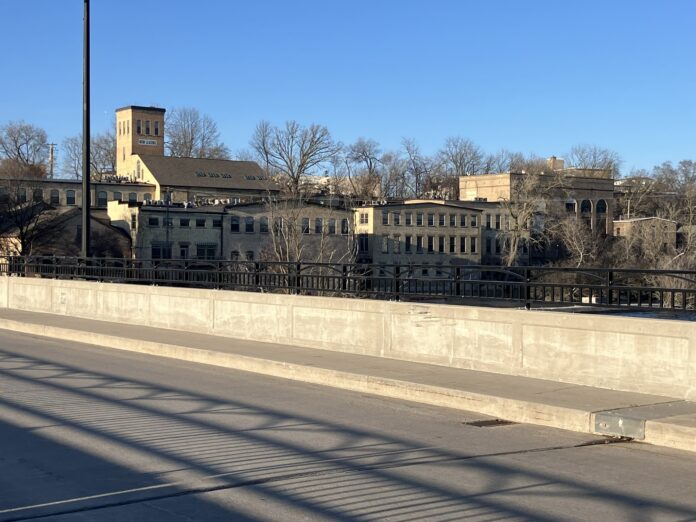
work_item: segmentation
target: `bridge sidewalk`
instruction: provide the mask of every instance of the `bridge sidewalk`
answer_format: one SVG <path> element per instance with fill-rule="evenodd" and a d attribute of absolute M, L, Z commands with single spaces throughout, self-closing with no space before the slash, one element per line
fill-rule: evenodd
<path fill-rule="evenodd" d="M 696 452 L 696 403 L 667 397 L 611 390 L 530 378 L 505 375 L 360 355 L 243 340 L 224 337 L 49 314 L 6 309 L 0 309 L 0 329 L 206 364 L 434 405 L 476 412 L 512 421 L 536 424 L 577 431 L 629 437 L 653 444 Z"/>

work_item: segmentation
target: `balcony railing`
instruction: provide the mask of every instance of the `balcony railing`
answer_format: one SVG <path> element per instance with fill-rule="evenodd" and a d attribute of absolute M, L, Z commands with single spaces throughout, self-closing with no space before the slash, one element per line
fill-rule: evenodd
<path fill-rule="evenodd" d="M 129 259 L 60 257 L 11 257 L 0 260 L 0 274 L 17 277 L 37 277 L 230 290 L 416 301 L 421 300 L 435 300 L 452 304 L 490 304 L 526 307 L 553 307 L 580 306 L 623 309 L 639 312 L 653 310 L 696 311 L 696 271 L 644 270 L 600 268 L 579 269 L 546 267 L 513 267 L 466 265 L 401 264 L 397 265 L 349 263 L 344 264 L 208 260 L 157 260 L 145 261 Z"/>

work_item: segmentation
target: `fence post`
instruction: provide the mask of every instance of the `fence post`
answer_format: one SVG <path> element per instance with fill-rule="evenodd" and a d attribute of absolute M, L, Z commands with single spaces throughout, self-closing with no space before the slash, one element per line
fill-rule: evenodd
<path fill-rule="evenodd" d="M 529 268 L 524 268 L 524 280 L 525 302 L 525 309 L 530 311 L 531 307 L 531 296 L 530 275 Z"/>
<path fill-rule="evenodd" d="M 342 271 L 341 288 L 343 292 L 346 292 L 348 288 L 348 275 L 347 266 L 344 264 L 342 264 Z"/>
<path fill-rule="evenodd" d="M 260 262 L 254 262 L 254 286 L 259 287 L 261 286 L 261 281 L 260 274 L 261 266 Z"/>
<path fill-rule="evenodd" d="M 400 297 L 400 265 L 394 265 L 393 272 L 393 292 L 394 298 L 398 301 Z"/>
<path fill-rule="evenodd" d="M 612 297 L 612 288 L 614 280 L 614 275 L 612 270 L 607 271 L 607 304 L 611 305 L 613 300 Z"/>
<path fill-rule="evenodd" d="M 455 294 L 457 297 L 461 297 L 462 293 L 461 282 L 461 267 L 456 267 L 455 270 Z"/>

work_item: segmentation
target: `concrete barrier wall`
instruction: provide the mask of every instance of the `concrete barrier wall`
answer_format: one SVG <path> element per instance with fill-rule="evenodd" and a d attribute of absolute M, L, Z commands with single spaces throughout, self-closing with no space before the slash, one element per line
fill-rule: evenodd
<path fill-rule="evenodd" d="M 696 399 L 696 324 L 692 322 L 621 317 L 617 316 L 389 302 L 353 299 L 297 296 L 28 278 L 0 277 L 0 305 L 11 308 L 213 334 L 221 336 L 287 344 L 437 364 L 441 365 L 683 398 Z"/>

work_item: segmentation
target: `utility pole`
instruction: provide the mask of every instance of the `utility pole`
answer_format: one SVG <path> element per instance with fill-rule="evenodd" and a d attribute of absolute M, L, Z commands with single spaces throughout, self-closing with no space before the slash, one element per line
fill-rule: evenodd
<path fill-rule="evenodd" d="M 83 55 L 83 129 L 82 164 L 82 254 L 84 258 L 90 257 L 90 211 L 91 203 L 90 170 L 90 35 L 89 12 L 89 0 L 84 0 Z"/>

